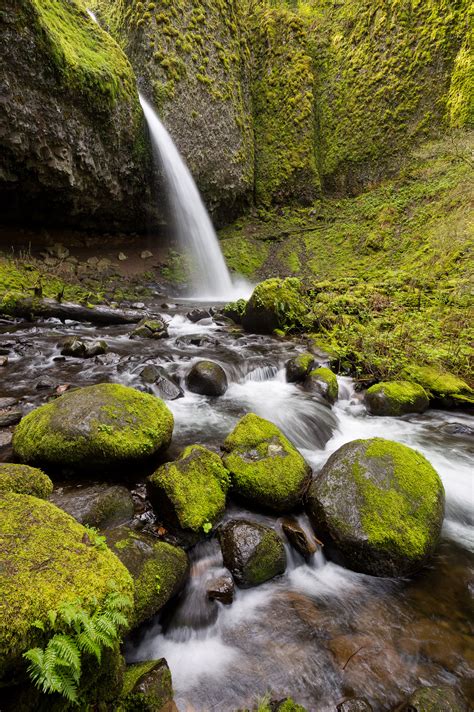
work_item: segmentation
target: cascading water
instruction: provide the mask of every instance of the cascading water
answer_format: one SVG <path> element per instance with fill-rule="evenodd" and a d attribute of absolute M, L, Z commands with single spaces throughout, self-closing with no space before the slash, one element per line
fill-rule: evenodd
<path fill-rule="evenodd" d="M 181 247 L 191 259 L 192 278 L 195 296 L 208 299 L 225 300 L 238 296 L 232 282 L 230 274 L 221 251 L 215 231 L 192 176 L 168 132 L 149 103 L 140 94 L 140 101 L 149 129 L 154 150 L 158 156 L 163 170 L 169 200 L 174 231 Z"/>

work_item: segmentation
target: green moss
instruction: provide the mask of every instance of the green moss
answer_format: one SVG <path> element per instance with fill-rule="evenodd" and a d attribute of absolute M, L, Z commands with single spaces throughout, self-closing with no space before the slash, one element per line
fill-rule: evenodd
<path fill-rule="evenodd" d="M 155 660 L 128 666 L 124 678 L 124 684 L 117 712 L 156 712 L 167 708 L 173 695 L 171 674 L 165 660 Z"/>
<path fill-rule="evenodd" d="M 53 484 L 49 477 L 39 469 L 24 465 L 5 463 L 0 463 L 0 492 L 14 492 L 20 494 L 28 494 L 43 499 L 47 499 L 53 491 Z"/>
<path fill-rule="evenodd" d="M 314 356 L 310 353 L 302 353 L 295 357 L 294 362 L 297 367 L 304 372 L 308 372 L 312 365 L 314 361 Z"/>
<path fill-rule="evenodd" d="M 307 712 L 306 708 L 296 703 L 290 698 L 287 698 L 283 703 L 278 706 L 277 712 Z"/>
<path fill-rule="evenodd" d="M 124 463 L 150 456 L 159 449 L 169 444 L 173 428 L 173 416 L 162 400 L 119 384 L 100 384 L 71 391 L 57 399 L 29 413 L 16 428 L 13 440 L 13 449 L 21 461 L 66 466 L 85 467 Z"/>
<path fill-rule="evenodd" d="M 309 310 L 309 303 L 300 280 L 292 277 L 284 279 L 272 278 L 258 284 L 247 303 L 243 319 L 243 324 L 246 329 L 260 333 L 272 332 L 276 328 L 286 331 L 290 331 L 303 328 L 308 323 L 307 318 Z"/>
<path fill-rule="evenodd" d="M 129 574 L 114 554 L 106 548 L 98 548 L 91 545 L 86 529 L 67 514 L 50 503 L 31 496 L 2 492 L 0 496 L 1 523 L 0 530 L 0 568 L 2 572 L 0 579 L 0 679 L 8 664 L 14 664 L 22 653 L 42 640 L 41 630 L 35 625 L 38 620 L 47 628 L 48 611 L 57 609 L 60 604 L 80 600 L 86 611 L 93 611 L 113 587 L 129 596 L 133 595 L 133 585 Z"/>
<path fill-rule="evenodd" d="M 404 369 L 403 374 L 405 378 L 418 384 L 424 388 L 431 397 L 438 398 L 453 396 L 473 394 L 474 392 L 464 380 L 450 373 L 441 371 L 435 368 L 428 366 L 409 365 Z"/>
<path fill-rule="evenodd" d="M 170 503 L 179 527 L 185 530 L 190 530 L 195 533 L 201 533 L 208 523 L 215 524 L 225 510 L 226 495 L 229 484 L 229 476 L 218 455 L 199 445 L 193 445 L 186 448 L 175 462 L 168 463 L 158 469 L 149 479 L 149 487 L 152 499 L 159 513 L 160 510 L 160 500 L 163 496 Z"/>
<path fill-rule="evenodd" d="M 258 585 L 268 580 L 276 575 L 284 572 L 286 563 L 286 559 L 282 541 L 273 530 L 269 530 L 263 536 L 256 549 L 254 554 L 247 564 L 245 574 L 247 581 L 253 585 Z"/>
<path fill-rule="evenodd" d="M 221 237 L 221 246 L 226 262 L 230 269 L 243 275 L 250 277 L 256 275 L 268 256 L 269 249 L 268 245 L 262 242 L 256 242 L 244 236 L 238 234 L 235 236 L 223 230 L 220 235 Z M 225 236 L 229 234 L 229 237 Z"/>
<path fill-rule="evenodd" d="M 327 385 L 327 389 L 328 396 L 331 401 L 337 400 L 338 394 L 338 384 L 336 375 L 329 369 L 325 367 L 321 367 L 311 371 L 308 378 L 313 378 L 321 381 Z"/>
<path fill-rule="evenodd" d="M 438 475 L 426 458 L 418 452 L 404 445 L 379 438 L 368 440 L 364 458 L 377 460 L 380 466 L 394 475 L 389 487 L 383 485 L 377 486 L 366 478 L 363 460 L 356 461 L 353 466 L 353 476 L 364 503 L 361 510 L 363 528 L 368 538 L 369 543 L 402 553 L 412 560 L 424 555 L 427 544 L 433 537 L 433 517 L 437 520 L 440 504 L 439 493 L 444 494 L 444 488 Z"/>
<path fill-rule="evenodd" d="M 420 385 L 404 381 L 394 381 L 392 382 L 383 382 L 376 384 L 368 389 L 366 393 L 366 400 L 372 413 L 378 415 L 387 415 L 398 416 L 412 412 L 422 412 L 428 405 L 428 396 L 426 392 Z"/>
<path fill-rule="evenodd" d="M 241 299 L 229 303 L 224 306 L 222 311 L 224 315 L 234 320 L 235 322 L 240 324 L 246 307 L 246 303 L 247 303 L 245 299 Z"/>
<path fill-rule="evenodd" d="M 308 467 L 298 451 L 273 423 L 251 413 L 243 417 L 232 432 L 226 439 L 223 445 L 225 451 L 224 462 L 231 474 L 232 485 L 237 494 L 264 507 L 277 511 L 288 511 L 300 502 L 308 477 Z"/>

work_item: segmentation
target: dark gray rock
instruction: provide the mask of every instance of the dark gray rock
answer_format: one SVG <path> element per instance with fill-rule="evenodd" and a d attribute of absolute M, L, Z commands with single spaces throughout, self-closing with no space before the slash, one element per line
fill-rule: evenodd
<path fill-rule="evenodd" d="M 125 672 L 124 686 L 120 700 L 120 709 L 132 711 L 149 712 L 178 712 L 177 708 L 173 701 L 173 693 L 171 673 L 165 659 L 143 662 L 128 666 Z"/>
<path fill-rule="evenodd" d="M 307 560 L 317 551 L 318 545 L 314 535 L 311 539 L 309 536 L 294 518 L 287 517 L 282 522 L 282 528 L 292 547 L 297 551 Z"/>
<path fill-rule="evenodd" d="M 228 385 L 226 373 L 220 365 L 211 361 L 198 361 L 191 369 L 186 378 L 186 384 L 188 389 L 193 392 L 201 395 L 214 396 L 221 396 L 226 392 Z"/>
<path fill-rule="evenodd" d="M 288 360 L 285 365 L 286 377 L 287 382 L 292 383 L 303 382 L 313 367 L 315 362 L 313 354 L 308 353 L 303 353 Z"/>
<path fill-rule="evenodd" d="M 226 573 L 209 581 L 206 588 L 207 595 L 210 600 L 215 600 L 227 605 L 231 604 L 233 602 L 234 594 L 234 582 L 230 573 Z"/>
<path fill-rule="evenodd" d="M 365 698 L 351 698 L 337 705 L 337 712 L 372 712 L 372 708 Z"/>
<path fill-rule="evenodd" d="M 232 520 L 219 529 L 218 535 L 223 556 L 224 564 L 230 571 L 237 585 L 242 588 L 247 588 L 258 585 L 283 573 L 286 568 L 286 556 L 283 542 L 273 529 L 255 522 L 241 519 Z"/>
<path fill-rule="evenodd" d="M 191 322 L 196 323 L 203 319 L 209 318 L 211 315 L 209 311 L 205 309 L 198 309 L 196 308 L 189 312 L 188 312 L 186 316 Z"/>
<path fill-rule="evenodd" d="M 51 496 L 50 500 L 59 507 L 70 514 L 82 524 L 101 529 L 111 528 L 127 522 L 134 516 L 134 504 L 131 494 L 125 487 L 115 485 L 99 484 L 85 487 L 75 487 L 71 486 L 58 488 Z"/>

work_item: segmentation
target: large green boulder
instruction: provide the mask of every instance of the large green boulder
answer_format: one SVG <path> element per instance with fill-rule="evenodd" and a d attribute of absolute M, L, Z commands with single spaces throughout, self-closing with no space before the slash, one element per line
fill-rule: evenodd
<path fill-rule="evenodd" d="M 229 475 L 220 458 L 217 454 L 199 445 L 193 445 L 186 448 L 176 461 L 167 463 L 159 468 L 148 478 L 147 491 L 158 518 L 182 537 L 184 543 L 194 543 L 197 539 L 210 531 L 224 513 L 227 492 L 229 485 Z"/>
<path fill-rule="evenodd" d="M 25 465 L 9 463 L 0 463 L 0 492 L 15 492 L 19 494 L 27 494 L 41 498 L 46 499 L 50 496 L 53 490 L 53 484 L 50 479 L 42 470 Z"/>
<path fill-rule="evenodd" d="M 418 384 L 424 388 L 430 399 L 437 405 L 449 408 L 454 407 L 470 407 L 474 406 L 474 390 L 462 379 L 455 375 L 430 366 L 425 366 L 409 365 L 402 371 L 402 379 Z"/>
<path fill-rule="evenodd" d="M 40 626 L 48 627 L 49 611 L 57 611 L 61 604 L 80 601 L 82 608 L 92 613 L 113 589 L 133 599 L 133 584 L 130 574 L 114 554 L 106 547 L 101 538 L 95 536 L 66 513 L 50 503 L 29 495 L 1 492 L 0 500 L 0 681 L 8 677 L 13 671 L 25 669 L 20 657 L 27 649 L 45 644 Z"/>
<path fill-rule="evenodd" d="M 153 396 L 119 384 L 99 384 L 71 391 L 29 413 L 20 423 L 14 432 L 13 445 L 15 454 L 22 462 L 81 470 L 92 469 L 99 471 L 106 466 L 117 468 L 143 460 L 166 448 L 170 443 L 174 423 L 172 414 L 162 400 Z"/>
<path fill-rule="evenodd" d="M 309 482 L 310 469 L 302 456 L 275 424 L 251 413 L 243 417 L 223 444 L 224 454 L 223 461 L 230 473 L 233 491 L 252 505 L 277 512 L 290 511 L 302 502 L 303 496 Z"/>
<path fill-rule="evenodd" d="M 428 407 L 429 403 L 429 399 L 427 394 L 423 387 L 417 384 L 404 381 L 396 381 L 392 382 L 381 382 L 370 387 L 365 394 L 365 402 L 368 410 L 372 415 L 385 416 L 399 416 L 408 413 L 423 413 Z"/>
<path fill-rule="evenodd" d="M 258 284 L 255 288 L 246 305 L 242 320 L 242 325 L 246 331 L 254 333 L 271 334 L 275 329 L 288 330 L 305 325 L 309 310 L 301 281 L 296 278 L 288 278 L 284 279 L 272 278 Z"/>
<path fill-rule="evenodd" d="M 121 526 L 105 532 L 108 545 L 129 571 L 135 584 L 135 602 L 133 618 L 131 624 L 136 626 L 151 618 L 174 596 L 180 591 L 186 580 L 188 569 L 188 559 L 184 550 L 132 529 L 126 526 Z"/>
<path fill-rule="evenodd" d="M 171 673 L 165 658 L 142 662 L 128 666 L 125 672 L 122 692 L 117 712 L 179 712 L 173 701 L 173 693 Z"/>
<path fill-rule="evenodd" d="M 428 561 L 438 542 L 444 515 L 444 488 L 437 473 L 423 455 L 404 445 L 379 438 L 356 440 L 342 446 L 329 459 L 308 490 L 307 503 L 308 513 L 315 529 L 327 544 L 327 550 L 355 570 L 378 576 L 404 576 L 414 573 Z"/>
<path fill-rule="evenodd" d="M 286 554 L 282 540 L 274 530 L 261 524 L 243 519 L 230 521 L 218 530 L 224 565 L 230 570 L 235 581 L 239 587 L 244 588 L 253 587 L 284 573 L 286 566 Z"/>

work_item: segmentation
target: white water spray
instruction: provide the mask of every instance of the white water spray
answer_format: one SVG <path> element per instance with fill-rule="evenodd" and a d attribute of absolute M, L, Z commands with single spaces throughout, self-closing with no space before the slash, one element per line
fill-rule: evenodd
<path fill-rule="evenodd" d="M 224 300 L 238 296 L 244 296 L 241 291 L 237 295 L 219 245 L 217 237 L 196 185 L 191 174 L 168 132 L 149 103 L 140 94 L 140 101 L 149 128 L 153 146 L 158 155 L 162 166 L 171 209 L 174 230 L 181 247 L 191 258 L 192 277 L 195 294 L 199 299 L 209 299 Z"/>

